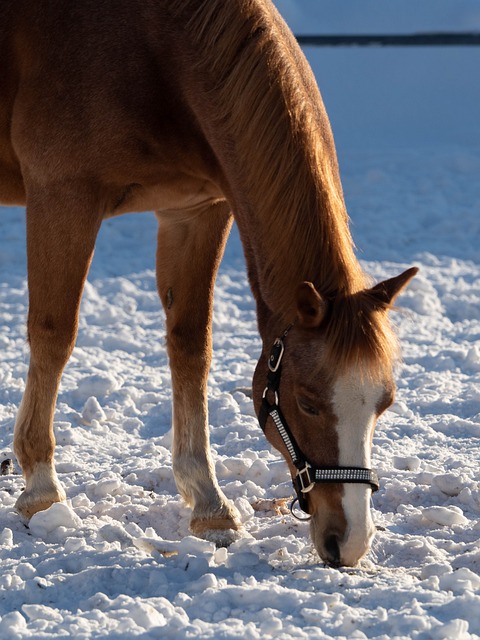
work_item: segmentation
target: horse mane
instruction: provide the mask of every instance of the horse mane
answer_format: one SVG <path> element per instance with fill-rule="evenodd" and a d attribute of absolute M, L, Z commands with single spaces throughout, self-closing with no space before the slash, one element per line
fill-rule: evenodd
<path fill-rule="evenodd" d="M 392 363 L 398 361 L 400 354 L 399 342 L 393 330 L 387 314 L 392 308 L 388 305 L 379 305 L 378 301 L 372 298 L 368 289 L 346 296 L 338 296 L 331 304 L 330 313 L 323 329 L 325 338 L 326 350 L 325 356 L 327 369 L 341 373 L 352 368 L 358 371 L 360 375 L 375 380 L 390 375 Z"/>
<path fill-rule="evenodd" d="M 208 96 L 210 121 L 207 132 L 219 130 L 223 140 L 218 146 L 227 148 L 220 163 L 227 166 L 239 228 L 244 242 L 254 238 L 262 252 L 249 248 L 255 259 L 258 280 L 257 285 L 263 300 L 285 322 L 290 322 L 295 312 L 295 292 L 301 282 L 309 280 L 326 299 L 340 299 L 345 302 L 338 306 L 339 325 L 328 329 L 333 353 L 348 360 L 366 353 L 383 354 L 382 361 L 389 360 L 394 349 L 386 315 L 371 318 L 360 299 L 353 296 L 367 287 L 368 281 L 355 256 L 339 174 L 333 138 L 321 97 L 311 70 L 295 40 L 270 0 L 170 0 L 170 10 L 180 24 L 194 54 L 190 60 L 196 77 L 201 79 Z M 248 216 L 242 218 L 240 209 L 248 210 Z"/>

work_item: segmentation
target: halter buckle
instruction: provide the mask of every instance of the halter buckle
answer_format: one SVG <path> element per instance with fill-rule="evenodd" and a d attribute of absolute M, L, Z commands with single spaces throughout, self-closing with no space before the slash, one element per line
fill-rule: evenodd
<path fill-rule="evenodd" d="M 304 468 L 297 471 L 296 478 L 300 485 L 300 491 L 303 493 L 308 493 L 314 488 L 315 484 L 310 475 L 309 469 L 311 469 L 311 465 L 306 461 Z"/>
<path fill-rule="evenodd" d="M 284 344 L 281 338 L 277 338 L 274 343 L 272 347 L 268 361 L 268 366 L 269 370 L 273 373 L 277 372 L 280 366 L 284 352 Z"/>

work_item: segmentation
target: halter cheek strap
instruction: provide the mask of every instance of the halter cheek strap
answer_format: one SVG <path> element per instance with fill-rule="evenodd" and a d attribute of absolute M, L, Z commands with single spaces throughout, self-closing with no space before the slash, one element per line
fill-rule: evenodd
<path fill-rule="evenodd" d="M 280 338 L 276 339 L 269 354 L 267 380 L 258 417 L 259 423 L 264 433 L 268 417 L 272 418 L 274 424 L 281 437 L 297 471 L 293 484 L 297 497 L 291 505 L 292 515 L 294 504 L 298 501 L 300 508 L 308 514 L 309 510 L 306 494 L 312 490 L 316 484 L 329 483 L 356 483 L 369 484 L 373 492 L 379 489 L 379 481 L 377 473 L 371 469 L 360 467 L 319 467 L 311 464 L 302 452 L 289 428 L 286 420 L 281 411 L 279 404 L 279 391 L 282 359 L 285 349 L 284 340 L 293 325 L 289 326 Z M 269 402 L 269 397 L 273 398 L 273 402 Z"/>

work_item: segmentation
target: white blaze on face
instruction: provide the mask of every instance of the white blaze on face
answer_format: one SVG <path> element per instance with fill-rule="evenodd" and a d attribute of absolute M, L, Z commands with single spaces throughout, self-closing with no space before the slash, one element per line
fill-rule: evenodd
<path fill-rule="evenodd" d="M 384 392 L 383 385 L 364 379 L 357 375 L 346 375 L 336 381 L 333 396 L 333 410 L 338 420 L 336 427 L 339 452 L 339 467 L 349 466 L 371 468 L 371 439 L 375 425 L 377 408 Z M 347 530 L 340 548 L 342 561 L 346 563 L 354 562 L 367 552 L 375 530 L 369 508 L 371 489 L 367 484 L 345 484 L 342 502 L 347 525 Z"/>

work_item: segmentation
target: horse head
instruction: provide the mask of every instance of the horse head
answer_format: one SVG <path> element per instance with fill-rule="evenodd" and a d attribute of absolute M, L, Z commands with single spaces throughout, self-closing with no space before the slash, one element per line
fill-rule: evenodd
<path fill-rule="evenodd" d="M 371 452 L 374 429 L 378 418 L 393 402 L 395 390 L 393 368 L 397 354 L 396 344 L 387 316 L 395 298 L 418 270 L 413 268 L 398 276 L 365 290 L 328 299 L 324 298 L 311 283 L 305 282 L 298 287 L 296 298 L 297 319 L 283 334 L 265 346 L 255 371 L 253 385 L 254 400 L 261 425 L 270 443 L 283 454 L 289 466 L 300 507 L 309 514 L 312 540 L 321 558 L 328 564 L 353 566 L 368 552 L 375 530 L 369 508 L 371 492 L 378 488 L 378 479 L 371 467 Z"/>

